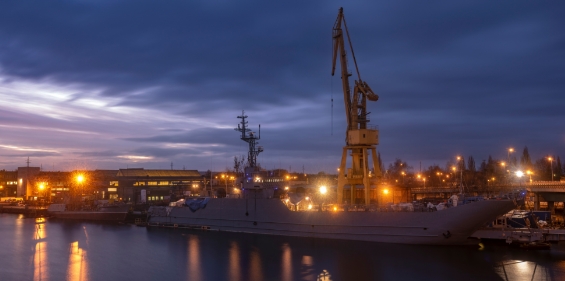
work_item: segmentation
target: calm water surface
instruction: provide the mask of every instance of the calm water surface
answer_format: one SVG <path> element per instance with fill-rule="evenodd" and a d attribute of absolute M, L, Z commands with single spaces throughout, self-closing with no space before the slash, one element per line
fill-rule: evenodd
<path fill-rule="evenodd" d="M 217 232 L 192 231 L 176 229 L 150 229 L 128 225 L 89 223 L 78 223 L 49 220 L 43 222 L 17 215 L 0 214 L 0 280 L 194 280 L 372 280 L 565 280 L 565 248 L 554 245 L 550 251 L 524 251 L 500 245 L 487 244 L 483 247 L 444 247 L 412 246 L 281 237 Z"/>

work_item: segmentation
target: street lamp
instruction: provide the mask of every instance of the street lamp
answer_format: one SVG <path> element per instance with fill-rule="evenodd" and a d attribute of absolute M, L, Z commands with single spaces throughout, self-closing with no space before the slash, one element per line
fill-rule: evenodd
<path fill-rule="evenodd" d="M 553 164 L 553 158 L 551 157 L 546 158 L 550 161 L 550 171 L 551 169 L 552 182 L 554 179 L 553 170 L 553 166 L 552 162 Z"/>
<path fill-rule="evenodd" d="M 530 184 L 532 181 L 531 175 L 534 174 L 529 170 L 527 170 L 526 174 L 529 175 Z"/>
<path fill-rule="evenodd" d="M 519 187 L 521 187 L 521 179 L 524 175 L 525 174 L 521 171 L 516 171 L 515 174 L 518 179 Z"/>
<path fill-rule="evenodd" d="M 225 179 L 225 183 L 226 191 L 227 193 L 227 184 L 228 176 L 226 176 L 223 174 L 221 175 L 222 179 Z"/>
<path fill-rule="evenodd" d="M 514 152 L 514 149 L 513 148 L 509 148 L 508 150 L 507 157 L 508 155 L 508 159 L 507 159 L 509 163 L 511 162 L 510 159 L 510 154 Z"/>
<path fill-rule="evenodd" d="M 462 178 L 463 164 L 462 166 L 461 161 L 462 157 L 461 156 L 457 156 L 456 160 L 457 158 L 458 167 L 461 172 L 460 189 L 460 193 L 462 193 L 462 186 L 463 186 L 462 182 Z"/>
<path fill-rule="evenodd" d="M 327 192 L 327 187 L 325 186 L 320 186 L 319 191 L 322 196 L 322 201 L 320 206 L 320 210 L 321 212 L 323 207 L 325 196 L 325 195 Z"/>
<path fill-rule="evenodd" d="M 403 185 L 405 182 L 404 181 L 405 175 L 406 175 L 404 171 L 401 172 L 403 179 Z"/>
<path fill-rule="evenodd" d="M 80 184 L 81 190 L 81 194 L 80 198 L 81 197 L 80 201 L 82 202 L 84 192 L 83 188 L 84 190 L 84 185 L 82 183 L 84 182 L 85 178 L 82 174 L 80 174 L 76 176 L 76 181 L 79 186 Z"/>

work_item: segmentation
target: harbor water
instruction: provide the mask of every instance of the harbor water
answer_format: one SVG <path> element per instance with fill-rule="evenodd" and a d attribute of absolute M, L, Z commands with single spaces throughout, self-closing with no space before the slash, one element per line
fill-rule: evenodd
<path fill-rule="evenodd" d="M 509 247 L 503 244 L 486 243 L 476 247 L 444 247 L 399 245 L 259 235 L 250 234 L 174 229 L 148 228 L 125 224 L 84 223 L 30 218 L 13 214 L 0 214 L 0 280 L 87 280 L 91 281 L 114 280 L 258 280 L 435 280 L 565 280 L 565 247 L 554 244 L 550 250 L 538 251 L 527 251 Z"/>

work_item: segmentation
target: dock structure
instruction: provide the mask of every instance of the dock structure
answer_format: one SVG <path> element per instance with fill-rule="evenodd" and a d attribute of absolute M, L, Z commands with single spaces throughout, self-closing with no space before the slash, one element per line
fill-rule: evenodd
<path fill-rule="evenodd" d="M 547 207 L 550 212 L 555 213 L 556 203 L 561 203 L 565 202 L 565 181 L 534 181 L 525 184 L 525 187 L 528 192 L 529 199 L 528 201 L 533 203 L 533 210 L 540 210 L 540 202 L 547 202 Z"/>
<path fill-rule="evenodd" d="M 46 207 L 32 206 L 26 206 L 28 205 L 22 206 L 0 205 L 0 213 L 22 214 L 31 217 L 44 217 L 48 215 Z"/>
<path fill-rule="evenodd" d="M 492 190 L 502 191 L 507 192 L 526 191 L 525 198 L 526 207 L 537 211 L 547 206 L 548 210 L 554 213 L 556 208 L 563 205 L 565 201 L 565 181 L 534 181 L 530 182 L 503 185 L 491 186 Z M 458 193 L 459 191 L 458 187 L 453 186 L 445 187 L 437 187 L 432 186 L 423 188 L 422 187 L 414 188 L 410 190 L 413 200 L 417 200 L 423 198 L 437 198 L 446 199 L 452 194 Z"/>
<path fill-rule="evenodd" d="M 534 230 L 525 228 L 512 229 L 512 228 L 499 229 L 487 228 L 481 228 L 476 231 L 470 238 L 497 240 L 507 240 L 511 239 L 512 241 L 527 242 L 541 241 L 548 242 L 554 242 L 565 243 L 565 229 L 555 229 L 553 228 L 537 229 Z"/>

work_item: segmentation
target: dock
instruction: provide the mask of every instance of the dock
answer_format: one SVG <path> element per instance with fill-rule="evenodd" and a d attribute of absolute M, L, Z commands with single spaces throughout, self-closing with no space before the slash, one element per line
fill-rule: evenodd
<path fill-rule="evenodd" d="M 533 241 L 556 242 L 565 241 L 565 229 L 561 228 L 557 229 L 549 228 L 539 229 L 517 228 L 506 228 L 504 229 L 487 227 L 477 230 L 470 238 L 484 239 L 497 240 L 507 240 L 525 242 Z"/>
<path fill-rule="evenodd" d="M 0 213 L 22 214 L 23 214 L 30 217 L 44 217 L 48 216 L 47 209 L 46 207 L 32 206 L 26 206 L 28 205 L 23 206 L 1 205 L 0 206 Z"/>

